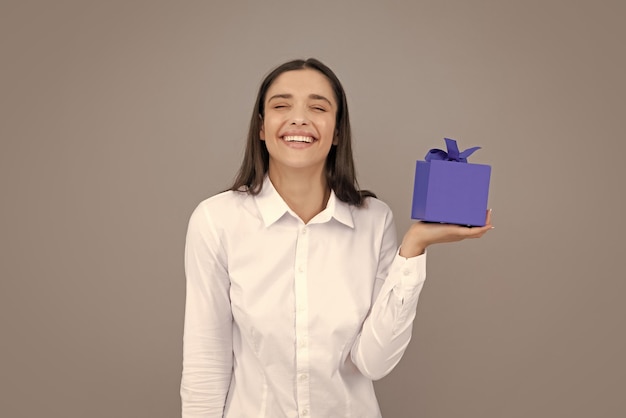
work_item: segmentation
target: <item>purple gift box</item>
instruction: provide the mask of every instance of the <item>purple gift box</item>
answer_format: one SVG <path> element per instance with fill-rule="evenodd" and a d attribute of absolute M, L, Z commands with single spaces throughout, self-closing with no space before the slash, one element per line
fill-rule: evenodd
<path fill-rule="evenodd" d="M 428 152 L 424 161 L 417 161 L 416 166 L 412 210 L 412 218 L 424 221 L 457 224 L 471 226 L 484 226 L 486 215 L 491 167 L 487 165 L 467 163 L 467 157 L 481 147 L 473 147 L 460 153 L 456 141 L 445 137 L 447 152 L 439 149 L 433 149 Z"/>

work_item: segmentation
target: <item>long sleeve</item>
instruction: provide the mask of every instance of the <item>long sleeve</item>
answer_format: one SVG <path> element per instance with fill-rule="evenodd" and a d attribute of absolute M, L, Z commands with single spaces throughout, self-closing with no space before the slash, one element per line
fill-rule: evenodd
<path fill-rule="evenodd" d="M 183 370 L 181 384 L 182 418 L 197 418 L 222 417 L 232 373 L 232 316 L 229 295 L 229 280 L 224 249 L 218 231 L 200 205 L 191 216 L 187 233 L 185 252 L 186 298 L 183 346 Z"/>
<path fill-rule="evenodd" d="M 380 253 L 379 263 L 373 296 L 373 304 L 369 314 L 364 323 L 360 334 L 352 347 L 351 356 L 353 362 L 362 374 L 373 380 L 377 380 L 388 374 L 400 361 L 410 341 L 419 296 L 425 280 L 426 254 L 407 259 L 398 255 L 397 241 L 391 211 L 386 218 Z"/>

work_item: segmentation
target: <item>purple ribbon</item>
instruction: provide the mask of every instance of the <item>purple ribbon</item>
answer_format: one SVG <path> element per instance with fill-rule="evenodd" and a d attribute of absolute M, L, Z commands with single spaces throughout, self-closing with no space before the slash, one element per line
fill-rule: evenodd
<path fill-rule="evenodd" d="M 463 151 L 464 152 L 459 152 L 459 149 L 456 140 L 447 138 L 444 138 L 446 143 L 447 152 L 440 149 L 432 149 L 426 154 L 425 159 L 427 161 L 435 160 L 452 161 L 458 162 L 467 163 L 467 157 L 482 147 L 473 147 Z"/>

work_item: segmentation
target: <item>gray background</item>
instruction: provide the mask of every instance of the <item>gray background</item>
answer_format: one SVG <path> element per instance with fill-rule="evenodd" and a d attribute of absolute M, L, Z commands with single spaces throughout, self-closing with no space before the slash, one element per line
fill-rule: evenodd
<path fill-rule="evenodd" d="M 355 150 L 361 185 L 377 192 L 394 209 L 400 234 L 408 227 L 414 164 L 430 148 L 443 146 L 443 136 L 456 138 L 462 147 L 483 146 L 470 160 L 493 165 L 490 200 L 496 228 L 482 240 L 432 247 L 412 343 L 395 372 L 376 384 L 384 417 L 509 417 L 621 417 L 626 415 L 626 378 L 623 291 L 625 143 L 623 122 L 626 110 L 624 1 L 306 1 L 2 1 L 0 8 L 0 135 L 1 236 L 0 289 L 1 364 L 0 417 L 178 417 L 184 296 L 183 249 L 187 220 L 196 203 L 228 186 L 238 167 L 254 97 L 262 76 L 279 62 L 298 57 L 318 57 L 336 71 L 347 90 L 355 135 Z"/>

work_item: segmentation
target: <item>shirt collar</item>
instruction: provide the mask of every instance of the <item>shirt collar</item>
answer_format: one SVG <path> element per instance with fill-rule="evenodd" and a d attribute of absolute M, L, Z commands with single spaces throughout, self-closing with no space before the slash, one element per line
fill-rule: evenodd
<path fill-rule="evenodd" d="M 278 193 L 267 175 L 266 174 L 260 193 L 254 197 L 266 227 L 268 227 L 280 219 L 287 212 L 297 217 Z M 332 189 L 330 195 L 326 208 L 312 219 L 310 223 L 322 223 L 327 222 L 332 218 L 349 227 L 354 228 L 353 218 L 351 208 L 349 204 L 338 199 Z"/>
<path fill-rule="evenodd" d="M 320 219 L 320 222 L 324 222 L 328 220 L 331 216 L 341 223 L 351 228 L 354 228 L 354 225 L 351 207 L 348 203 L 342 201 L 337 198 L 333 190 L 331 190 L 330 196 L 325 210 L 321 212 L 318 216 L 323 215 L 327 213 L 328 218 L 324 219 L 325 218 Z M 314 220 L 318 217 L 316 216 Z"/>
<path fill-rule="evenodd" d="M 266 227 L 268 227 L 282 217 L 285 213 L 290 211 L 289 207 L 275 189 L 268 176 L 266 175 L 260 192 L 255 196 L 255 200 L 260 212 Z"/>

